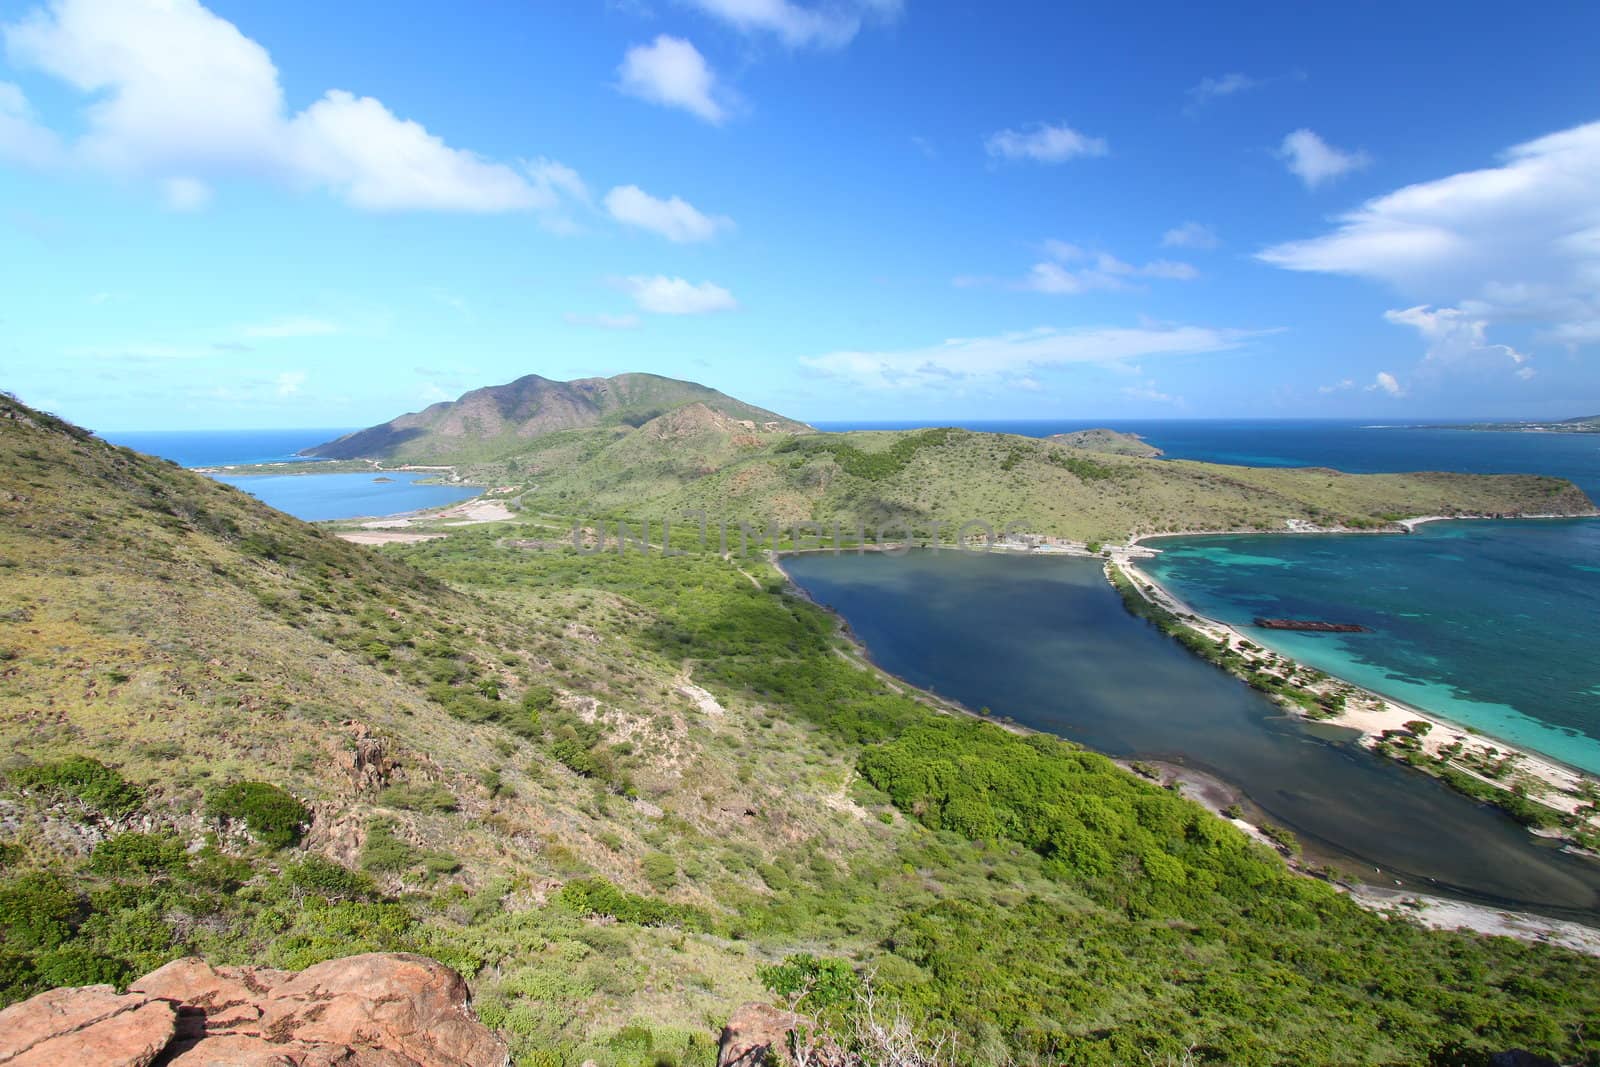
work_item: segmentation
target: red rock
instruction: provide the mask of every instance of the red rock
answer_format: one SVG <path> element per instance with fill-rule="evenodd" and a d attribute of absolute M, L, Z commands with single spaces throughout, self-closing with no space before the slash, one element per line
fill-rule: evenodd
<path fill-rule="evenodd" d="M 308 1042 L 350 1042 L 407 1055 L 417 1062 L 442 1067 L 498 1067 L 507 1062 L 507 1048 L 470 1014 L 468 988 L 458 973 L 430 958 L 411 954 L 368 954 L 334 960 L 308 968 L 272 990 L 262 1004 L 261 1032 Z"/>
<path fill-rule="evenodd" d="M 147 1067 L 160 1056 L 161 1063 L 191 1067 L 504 1067 L 509 1061 L 506 1046 L 471 1014 L 467 984 L 451 969 L 427 957 L 405 954 L 370 954 L 325 962 L 297 974 L 258 968 L 216 968 L 195 957 L 174 961 L 133 983 L 128 994 L 119 995 L 109 986 L 52 990 L 0 1012 L 0 1067 Z"/>
<path fill-rule="evenodd" d="M 108 985 L 51 990 L 0 1012 L 0 1063 L 8 1067 L 58 1067 L 63 1064 L 103 1067 L 147 1067 L 167 1046 L 175 1034 L 175 1013 L 171 1005 L 138 994 L 119 995 Z"/>

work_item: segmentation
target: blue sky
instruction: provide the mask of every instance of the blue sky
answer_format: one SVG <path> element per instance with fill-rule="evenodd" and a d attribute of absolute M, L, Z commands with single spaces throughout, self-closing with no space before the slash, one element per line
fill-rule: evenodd
<path fill-rule="evenodd" d="M 560 379 L 641 370 L 693 379 L 800 418 L 1564 416 L 1600 412 L 1600 10 L 1592 3 L 1255 5 L 1002 5 L 914 0 L 630 0 L 470 5 L 132 0 L 0 1 L 0 387 L 98 429 L 362 425 L 529 372 Z"/>

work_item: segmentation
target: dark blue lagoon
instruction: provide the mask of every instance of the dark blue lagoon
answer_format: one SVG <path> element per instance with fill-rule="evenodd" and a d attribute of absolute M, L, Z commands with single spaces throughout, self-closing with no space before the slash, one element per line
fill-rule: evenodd
<path fill-rule="evenodd" d="M 919 686 L 1120 757 L 1170 760 L 1210 771 L 1239 788 L 1267 817 L 1296 831 L 1311 850 L 1382 885 L 1398 879 L 1411 888 L 1594 921 L 1600 917 L 1600 864 L 1555 850 L 1496 810 L 1466 799 L 1426 776 L 1366 752 L 1349 739 L 1349 731 L 1305 724 L 1127 613 L 1094 560 L 925 551 L 902 556 L 817 554 L 787 558 L 784 566 L 803 589 L 840 613 L 880 665 Z"/>
<path fill-rule="evenodd" d="M 1141 568 L 1200 613 L 1247 630 L 1263 644 L 1322 670 L 1498 738 L 1541 752 L 1588 771 L 1600 774 L 1600 520 L 1426 523 L 1410 536 L 1286 535 L 1164 538 L 1149 543 L 1162 554 Z M 1320 618 L 1362 625 L 1369 632 L 1342 634 L 1248 630 L 1254 617 Z"/>
<path fill-rule="evenodd" d="M 272 507 L 306 521 L 315 521 L 389 515 L 446 506 L 481 494 L 481 488 L 440 484 L 418 484 L 419 480 L 434 477 L 430 472 L 392 472 L 368 473 L 217 476 L 218 480 L 237 486 Z"/>

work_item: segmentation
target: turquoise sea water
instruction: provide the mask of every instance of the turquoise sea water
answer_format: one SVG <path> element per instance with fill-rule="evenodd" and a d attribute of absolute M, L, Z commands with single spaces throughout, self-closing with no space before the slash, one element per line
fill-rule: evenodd
<path fill-rule="evenodd" d="M 1312 854 L 1369 880 L 1594 921 L 1600 917 L 1600 864 L 1557 851 L 1498 811 L 1453 792 L 1436 780 L 1356 746 L 1351 731 L 1303 722 L 1126 612 L 1095 560 L 948 551 L 887 555 L 807 555 L 784 560 L 792 577 L 818 600 L 837 610 L 883 668 L 947 696 L 1117 756 L 1168 760 L 1208 770 L 1240 789 L 1261 815 L 1296 831 Z"/>
<path fill-rule="evenodd" d="M 1600 519 L 1547 521 L 1431 523 L 1409 536 L 1294 535 L 1163 538 L 1148 543 L 1162 554 L 1140 566 L 1200 613 L 1246 628 L 1260 643 L 1310 665 L 1508 741 L 1554 756 L 1576 767 L 1600 774 Z M 1311 618 L 1365 625 L 1369 633 L 1341 634 L 1248 630 L 1255 617 Z"/>

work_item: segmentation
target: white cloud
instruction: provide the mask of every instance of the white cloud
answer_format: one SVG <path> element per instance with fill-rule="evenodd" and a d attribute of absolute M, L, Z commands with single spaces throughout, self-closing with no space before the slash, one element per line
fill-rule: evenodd
<path fill-rule="evenodd" d="M 1301 128 L 1285 136 L 1278 153 L 1290 172 L 1300 178 L 1307 188 L 1312 189 L 1347 173 L 1367 167 L 1372 161 L 1365 151 L 1347 151 L 1331 146 L 1312 130 Z"/>
<path fill-rule="evenodd" d="M 665 200 L 654 197 L 633 185 L 613 188 L 604 199 L 606 209 L 616 221 L 654 232 L 674 242 L 684 243 L 711 240 L 719 230 L 733 228 L 732 220 L 723 216 L 707 216 L 686 201 L 675 195 Z"/>
<path fill-rule="evenodd" d="M 632 276 L 619 281 L 619 286 L 632 297 L 641 310 L 658 314 L 681 315 L 703 314 L 733 309 L 739 306 L 729 291 L 708 281 L 694 284 L 679 277 L 653 276 Z"/>
<path fill-rule="evenodd" d="M 721 95 L 715 75 L 699 51 L 689 41 L 663 34 L 657 36 L 651 44 L 629 48 L 619 69 L 619 88 L 626 93 L 655 104 L 683 109 L 710 123 L 719 124 L 727 118 L 727 108 L 716 99 Z"/>
<path fill-rule="evenodd" d="M 280 373 L 276 379 L 276 385 L 277 395 L 281 398 L 287 398 L 298 394 L 307 379 L 307 374 L 303 371 L 291 371 Z"/>
<path fill-rule="evenodd" d="M 213 197 L 213 192 L 207 184 L 197 179 L 185 177 L 173 177 L 165 180 L 162 184 L 163 197 L 168 209 L 178 212 L 198 212 L 209 206 Z"/>
<path fill-rule="evenodd" d="M 1367 387 L 1369 391 L 1381 391 L 1390 396 L 1399 397 L 1404 396 L 1404 391 L 1395 376 L 1386 371 L 1379 371 L 1376 375 L 1373 384 Z"/>
<path fill-rule="evenodd" d="M 569 325 L 595 327 L 603 329 L 622 330 L 638 328 L 641 324 L 639 316 L 631 313 L 622 315 L 565 313 L 563 318 Z"/>
<path fill-rule="evenodd" d="M 1148 382 L 1143 384 L 1123 387 L 1120 391 L 1122 395 L 1135 399 L 1167 404 L 1183 404 L 1182 398 L 1159 390 L 1154 384 Z"/>
<path fill-rule="evenodd" d="M 1207 250 L 1217 248 L 1221 242 L 1213 228 L 1195 221 L 1187 221 L 1181 225 L 1168 230 L 1163 235 L 1161 243 L 1163 247 L 1179 247 Z"/>
<path fill-rule="evenodd" d="M 1234 72 L 1214 77 L 1207 77 L 1186 91 L 1189 101 L 1184 110 L 1186 114 L 1193 115 L 1215 100 L 1223 98 L 1258 87 L 1264 82 L 1241 73 Z"/>
<path fill-rule="evenodd" d="M 1508 345 L 1492 343 L 1487 340 L 1488 320 L 1456 308 L 1447 307 L 1435 309 L 1425 306 L 1417 306 L 1406 309 L 1385 311 L 1384 317 L 1389 323 L 1416 328 L 1427 345 L 1423 369 L 1430 371 L 1457 369 L 1492 370 L 1498 368 L 1509 369 L 1525 380 L 1533 376 L 1534 370 L 1530 364 L 1531 357 Z"/>
<path fill-rule="evenodd" d="M 1169 260 L 1158 260 L 1137 266 L 1104 252 L 1093 253 L 1066 242 L 1050 240 L 1043 246 L 1050 259 L 1035 264 L 1019 287 L 1041 293 L 1074 295 L 1095 291 L 1116 291 L 1137 288 L 1139 279 L 1190 280 L 1198 277 L 1198 271 L 1190 264 Z M 957 279 L 958 284 L 972 284 L 974 279 Z"/>
<path fill-rule="evenodd" d="M 897 18 L 902 8 L 901 0 L 848 0 L 810 8 L 787 0 L 685 0 L 689 5 L 747 34 L 770 33 L 790 47 L 810 45 L 827 48 L 843 46 L 856 37 L 866 16 L 887 22 Z"/>
<path fill-rule="evenodd" d="M 1077 157 L 1099 157 L 1108 154 L 1108 144 L 1104 139 L 1084 135 L 1064 124 L 1038 124 L 1023 130 L 1004 129 L 993 134 L 984 143 L 989 156 L 1014 160 L 1029 160 L 1052 163 L 1062 162 Z"/>
<path fill-rule="evenodd" d="M 470 151 L 450 148 L 416 122 L 398 119 L 379 100 L 333 89 L 288 124 L 288 160 L 293 173 L 339 192 L 355 206 L 374 211 L 421 209 L 488 213 L 554 207 L 552 200 L 512 167 L 484 160 Z"/>
<path fill-rule="evenodd" d="M 877 389 L 898 389 L 945 386 L 962 381 L 1013 378 L 1041 369 L 1075 364 L 1122 365 L 1137 359 L 1218 352 L 1237 347 L 1255 334 L 1245 331 L 1193 326 L 1151 324 L 1132 328 L 1107 327 L 1072 330 L 1046 328 L 982 338 L 957 338 L 920 349 L 885 351 L 843 351 L 802 359 L 803 363 L 825 374 Z"/>
<path fill-rule="evenodd" d="M 1334 384 L 1318 386 L 1318 392 L 1322 394 L 1328 394 L 1338 392 L 1347 391 L 1355 387 L 1355 381 L 1350 378 L 1346 378 Z"/>
<path fill-rule="evenodd" d="M 1323 236 L 1271 246 L 1258 254 L 1263 261 L 1285 269 L 1363 277 L 1385 284 L 1416 305 L 1388 313 L 1389 321 L 1418 328 L 1427 346 L 1428 362 L 1435 370 L 1469 365 L 1482 370 L 1509 369 L 1522 378 L 1529 377 L 1528 357 L 1508 346 L 1489 343 L 1489 331 L 1501 326 L 1534 327 L 1543 339 L 1576 348 L 1600 342 L 1600 173 L 1600 121 L 1557 132 L 1517 146 L 1504 153 L 1500 165 L 1407 186 L 1371 200 L 1338 218 L 1336 228 Z"/>
<path fill-rule="evenodd" d="M 397 117 L 377 100 L 334 89 L 303 111 L 289 115 L 274 63 L 264 48 L 195 0 L 52 0 L 2 28 L 11 62 L 49 73 L 91 97 L 83 112 L 84 131 L 54 156 L 39 145 L 48 132 L 31 125 L 18 132 L 15 94 L 0 93 L 0 152 L 41 166 L 66 163 L 162 181 L 170 204 L 189 209 L 201 205 L 200 188 L 210 176 L 240 174 L 271 177 L 297 186 L 326 189 L 362 209 L 488 212 L 555 209 L 558 192 L 511 167 L 450 146 L 416 122 Z"/>
<path fill-rule="evenodd" d="M 263 323 L 247 325 L 240 332 L 243 337 L 251 339 L 278 339 L 333 335 L 342 332 L 338 325 L 324 320 L 301 316 L 292 316 Z"/>

